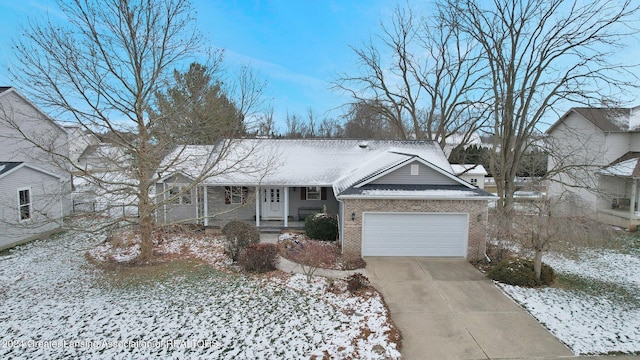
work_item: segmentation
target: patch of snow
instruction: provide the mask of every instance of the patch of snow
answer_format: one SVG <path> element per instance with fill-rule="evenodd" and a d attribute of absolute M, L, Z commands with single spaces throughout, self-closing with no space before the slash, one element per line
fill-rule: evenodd
<path fill-rule="evenodd" d="M 83 256 L 88 250 L 109 255 L 113 249 L 102 246 L 101 250 L 90 250 L 103 243 L 107 235 L 68 232 L 46 240 L 33 242 L 13 249 L 0 262 L 0 320 L 0 358 L 209 358 L 213 359 L 262 358 L 294 359 L 326 356 L 333 358 L 398 359 L 400 354 L 386 334 L 390 329 L 389 316 L 378 293 L 374 291 L 367 296 L 353 295 L 345 291 L 334 293 L 327 291 L 331 284 L 324 278 L 314 277 L 310 285 L 303 275 L 272 277 L 251 277 L 217 271 L 205 265 L 197 265 L 182 272 L 171 272 L 169 277 L 134 282 L 127 276 L 115 280 L 113 271 L 95 269 Z M 188 252 L 220 267 L 230 264 L 217 240 L 203 237 L 174 235 L 168 238 L 158 247 L 159 251 L 173 254 Z"/>
<path fill-rule="evenodd" d="M 577 355 L 598 355 L 616 353 L 640 354 L 640 298 L 640 278 L 636 272 L 640 267 L 640 258 L 636 255 L 623 254 L 608 250 L 590 250 L 580 252 L 577 259 L 568 258 L 556 253 L 546 253 L 542 260 L 551 266 L 557 273 L 574 275 L 621 286 L 636 297 L 636 302 L 631 302 L 606 296 L 596 296 L 577 291 L 569 291 L 557 288 L 524 288 L 502 284 L 498 285 L 503 291 L 519 303 Z"/>
<path fill-rule="evenodd" d="M 377 189 L 366 189 L 361 192 L 361 196 L 387 196 L 391 197 L 412 196 L 428 198 L 430 197 L 435 198 L 445 197 L 460 198 L 476 197 L 479 195 L 472 191 L 456 190 L 445 190 L 441 189 L 425 190 L 409 190 Z"/>
<path fill-rule="evenodd" d="M 555 288 L 546 288 L 540 289 L 519 287 L 501 284 L 502 289 L 524 307 L 553 334 L 570 348 L 575 355 L 622 353 L 636 353 L 640 351 L 640 309 L 632 309 L 624 308 L 610 300 Z"/>

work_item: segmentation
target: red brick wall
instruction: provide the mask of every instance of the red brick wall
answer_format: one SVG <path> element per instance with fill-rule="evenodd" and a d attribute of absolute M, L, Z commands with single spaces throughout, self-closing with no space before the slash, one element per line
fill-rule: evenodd
<path fill-rule="evenodd" d="M 469 213 L 469 227 L 467 259 L 471 261 L 481 260 L 484 256 L 486 245 L 488 209 L 486 201 L 478 200 L 400 200 L 346 199 L 344 203 L 345 215 L 343 253 L 360 256 L 362 248 L 362 212 L 442 212 Z M 351 216 L 355 211 L 355 221 L 351 221 Z"/>

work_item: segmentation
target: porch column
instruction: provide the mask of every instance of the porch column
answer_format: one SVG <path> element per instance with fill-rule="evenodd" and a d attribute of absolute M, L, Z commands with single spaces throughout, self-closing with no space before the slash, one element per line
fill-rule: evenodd
<path fill-rule="evenodd" d="M 257 186 L 256 185 L 255 192 L 255 205 L 256 223 L 256 227 L 259 227 L 260 225 L 260 188 Z"/>
<path fill-rule="evenodd" d="M 199 216 L 200 218 L 199 209 L 199 201 L 198 190 L 199 186 L 196 185 L 193 190 L 194 190 L 195 196 L 195 224 L 198 225 L 199 225 Z M 191 195 L 191 190 L 189 190 L 189 191 Z"/>
<path fill-rule="evenodd" d="M 633 220 L 635 217 L 635 208 L 637 192 L 637 182 L 636 178 L 631 178 L 632 183 L 630 200 L 629 217 L 629 229 L 633 229 L 631 224 Z"/>
<path fill-rule="evenodd" d="M 288 227 L 289 204 L 289 187 L 284 186 L 284 207 L 283 211 L 284 219 L 284 228 Z"/>
<path fill-rule="evenodd" d="M 204 192 L 203 196 L 204 206 L 204 226 L 207 227 L 208 225 L 208 186 L 206 185 L 203 186 Z"/>
<path fill-rule="evenodd" d="M 163 196 L 163 216 L 164 224 L 168 223 L 167 222 L 167 195 L 166 191 L 167 191 L 166 187 L 166 183 L 163 182 L 162 184 L 163 190 L 162 188 Z"/>

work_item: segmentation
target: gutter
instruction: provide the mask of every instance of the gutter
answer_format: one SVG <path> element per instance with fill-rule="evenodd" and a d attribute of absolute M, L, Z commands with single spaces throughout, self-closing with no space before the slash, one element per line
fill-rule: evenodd
<path fill-rule="evenodd" d="M 487 201 L 496 200 L 499 198 L 496 196 L 480 196 L 474 197 L 470 196 L 460 197 L 434 196 L 426 196 L 406 195 L 342 195 L 339 197 L 342 199 L 368 199 L 391 200 L 485 200 Z"/>

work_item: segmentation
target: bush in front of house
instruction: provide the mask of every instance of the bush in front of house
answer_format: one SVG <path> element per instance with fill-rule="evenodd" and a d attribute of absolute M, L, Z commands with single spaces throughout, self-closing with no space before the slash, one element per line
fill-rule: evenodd
<path fill-rule="evenodd" d="M 279 249 L 276 244 L 266 243 L 262 244 L 258 243 L 259 244 L 250 244 L 239 254 L 238 262 L 245 271 L 262 273 L 272 271 L 276 269 L 279 253 Z"/>
<path fill-rule="evenodd" d="M 237 261 L 241 251 L 251 244 L 259 243 L 260 239 L 260 233 L 254 225 L 240 220 L 232 220 L 225 225 L 222 229 L 222 233 L 225 238 L 224 246 L 225 252 L 233 261 Z"/>
<path fill-rule="evenodd" d="M 347 285 L 347 289 L 352 293 L 362 289 L 367 288 L 370 284 L 370 282 L 368 278 L 362 274 L 358 273 L 355 273 L 346 278 Z"/>
<path fill-rule="evenodd" d="M 306 217 L 305 222 L 305 231 L 308 237 L 313 239 L 327 241 L 332 241 L 337 239 L 338 233 L 338 226 L 337 219 L 335 216 L 325 213 L 317 213 Z"/>
<path fill-rule="evenodd" d="M 496 264 L 487 274 L 487 276 L 496 281 L 510 285 L 532 287 L 547 285 L 553 282 L 555 275 L 553 269 L 548 265 L 544 263 L 542 265 L 540 279 L 537 279 L 535 274 L 533 261 L 527 259 L 515 257 L 517 258 L 505 259 Z"/>

